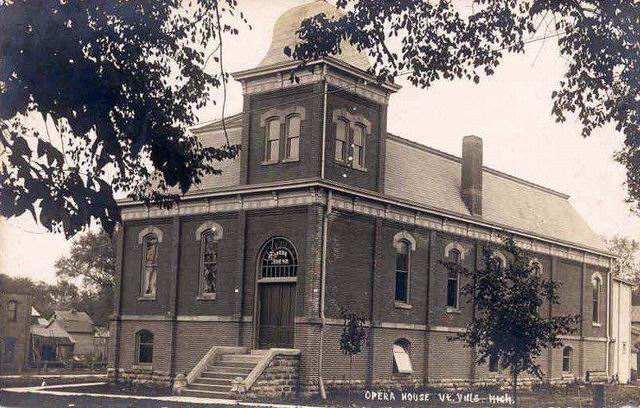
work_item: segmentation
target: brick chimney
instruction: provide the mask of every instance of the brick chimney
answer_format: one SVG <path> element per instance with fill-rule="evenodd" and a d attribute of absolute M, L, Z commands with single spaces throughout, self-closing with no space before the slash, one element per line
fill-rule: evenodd
<path fill-rule="evenodd" d="M 483 162 L 482 158 L 483 154 L 482 139 L 477 136 L 472 135 L 463 137 L 462 158 L 461 191 L 462 199 L 473 216 L 482 216 L 482 199 L 483 171 L 482 173 Z"/>

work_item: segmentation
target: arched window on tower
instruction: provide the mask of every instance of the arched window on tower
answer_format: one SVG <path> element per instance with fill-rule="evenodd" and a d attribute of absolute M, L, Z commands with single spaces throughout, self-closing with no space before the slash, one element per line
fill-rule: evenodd
<path fill-rule="evenodd" d="M 364 125 L 357 123 L 353 131 L 353 166 L 361 169 L 365 167 L 365 154 L 366 132 Z"/>
<path fill-rule="evenodd" d="M 396 267 L 395 272 L 396 276 L 395 295 L 395 301 L 404 303 L 408 303 L 409 281 L 411 262 L 411 257 L 410 242 L 406 240 L 402 240 L 396 244 Z"/>
<path fill-rule="evenodd" d="M 280 138 L 280 121 L 278 117 L 272 117 L 267 120 L 266 132 L 265 161 L 270 163 L 273 162 L 278 162 L 279 158 Z"/>
<path fill-rule="evenodd" d="M 287 117 L 286 122 L 286 153 L 285 157 L 289 160 L 299 160 L 300 131 L 301 125 L 301 118 L 299 114 L 295 114 Z"/>
<path fill-rule="evenodd" d="M 336 135 L 335 156 L 335 160 L 339 162 L 346 163 L 347 161 L 348 142 L 349 124 L 344 118 L 339 118 L 336 123 Z"/>

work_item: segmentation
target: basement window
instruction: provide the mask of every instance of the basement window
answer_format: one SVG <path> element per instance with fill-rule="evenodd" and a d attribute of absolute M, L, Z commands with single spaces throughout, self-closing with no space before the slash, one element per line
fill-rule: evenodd
<path fill-rule="evenodd" d="M 409 374 L 413 373 L 413 370 L 410 355 L 410 342 L 405 339 L 398 339 L 393 345 L 393 372 L 403 374 Z"/>

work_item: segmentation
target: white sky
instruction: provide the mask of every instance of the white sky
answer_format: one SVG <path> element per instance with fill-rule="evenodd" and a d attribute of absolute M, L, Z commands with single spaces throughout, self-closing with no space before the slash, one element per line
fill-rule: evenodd
<path fill-rule="evenodd" d="M 571 195 L 570 201 L 589 223 L 595 232 L 607 237 L 616 234 L 640 238 L 640 219 L 630 213 L 624 201 L 626 193 L 622 185 L 625 179 L 625 169 L 611 158 L 624 139 L 611 128 L 598 131 L 588 139 L 581 138 L 579 124 L 571 118 L 564 124 L 556 124 L 551 115 L 551 93 L 561 78 L 566 62 L 558 55 L 555 39 L 527 44 L 526 54 L 509 55 L 493 76 L 477 85 L 469 81 L 439 82 L 428 90 L 417 89 L 401 79 L 402 90 L 391 98 L 388 116 L 388 131 L 455 155 L 460 155 L 462 135 L 474 134 L 484 139 L 484 163 L 488 166 Z M 8 220 L 3 244 L 6 256 L 3 269 L 11 276 L 25 275 L 38 280 L 55 281 L 54 261 L 67 252 L 70 244 L 62 236 L 51 234 L 35 224 L 29 214 L 18 219 Z M 242 0 L 239 5 L 249 18 L 254 30 L 241 29 L 241 36 L 223 43 L 225 69 L 231 72 L 254 67 L 266 52 L 270 43 L 272 27 L 277 17 L 289 8 L 306 2 L 306 0 Z M 239 112 L 242 107 L 242 92 L 239 83 L 231 82 L 228 89 L 227 115 Z M 203 109 L 201 121 L 217 119 L 221 114 L 221 103 Z"/>

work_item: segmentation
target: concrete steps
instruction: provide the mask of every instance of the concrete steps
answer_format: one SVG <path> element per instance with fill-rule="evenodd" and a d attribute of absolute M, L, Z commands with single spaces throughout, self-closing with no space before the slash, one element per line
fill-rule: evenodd
<path fill-rule="evenodd" d="M 183 391 L 184 395 L 189 396 L 210 398 L 229 399 L 232 397 L 230 393 L 234 380 L 239 377 L 245 379 L 262 359 L 267 351 L 259 350 L 253 350 L 248 354 L 224 354 L 215 362 L 209 365 L 205 371 L 192 383 L 187 386 Z"/>

